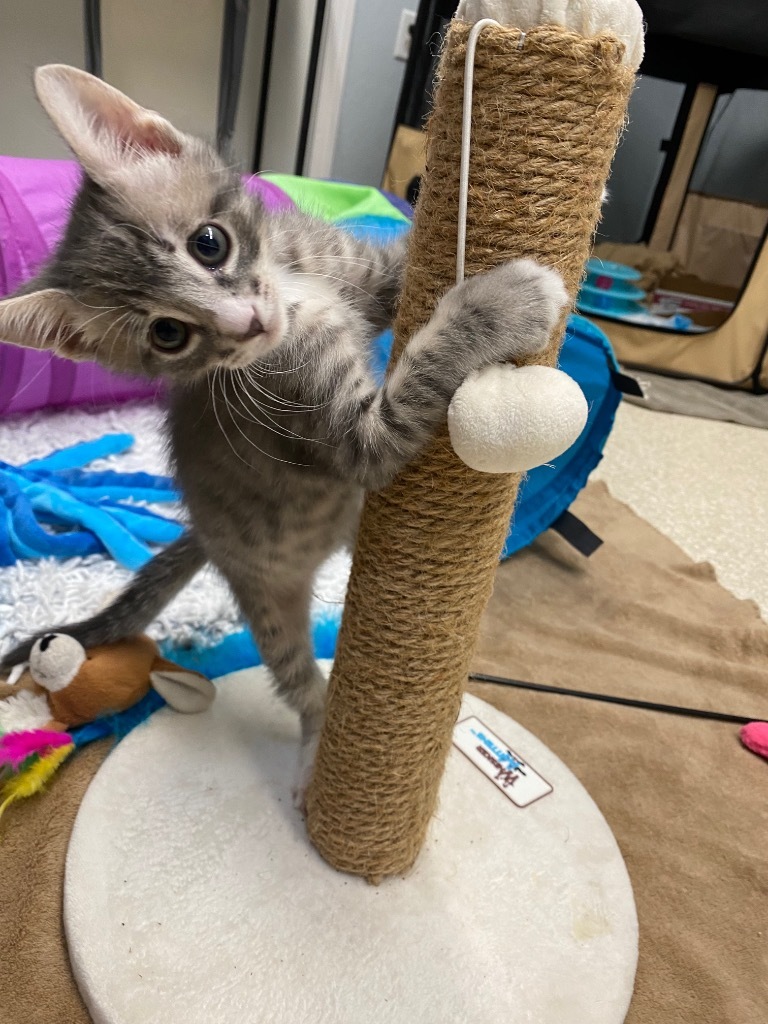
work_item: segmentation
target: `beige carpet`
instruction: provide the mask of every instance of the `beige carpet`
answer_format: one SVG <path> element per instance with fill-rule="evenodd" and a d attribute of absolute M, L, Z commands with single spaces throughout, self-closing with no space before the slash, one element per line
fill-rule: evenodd
<path fill-rule="evenodd" d="M 741 748 L 735 726 L 493 686 L 477 686 L 476 691 L 536 733 L 576 772 L 603 810 L 623 850 L 635 890 L 641 929 L 640 967 L 628 1024 L 764 1024 L 768 1002 L 768 764 Z M 680 550 L 596 484 L 578 500 L 576 511 L 607 541 L 587 562 L 552 535 L 501 567 L 474 666 L 480 671 L 566 686 L 768 718 L 768 629 L 752 603 L 738 600 L 718 585 L 709 566 L 693 563 Z M 105 750 L 86 750 L 65 768 L 47 795 L 9 813 L 0 830 L 0 1020 L 4 1024 L 88 1024 L 88 1017 L 73 986 L 62 941 L 59 909 L 66 842 L 79 799 Z"/>
<path fill-rule="evenodd" d="M 711 562 L 723 586 L 738 597 L 754 600 L 762 610 L 763 617 L 768 623 L 768 473 L 768 431 L 717 421 L 653 412 L 622 401 L 602 459 L 592 476 L 605 482 L 613 495 L 681 548 L 695 562 Z"/>

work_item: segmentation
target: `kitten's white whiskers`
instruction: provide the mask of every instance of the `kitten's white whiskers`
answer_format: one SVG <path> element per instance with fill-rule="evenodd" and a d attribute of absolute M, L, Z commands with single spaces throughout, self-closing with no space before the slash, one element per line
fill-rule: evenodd
<path fill-rule="evenodd" d="M 255 358 L 249 366 L 256 369 L 259 373 L 269 375 L 282 375 L 296 372 L 301 369 L 307 366 L 311 361 L 310 359 L 294 367 L 278 370 L 269 369 L 264 363 Z"/>
<path fill-rule="evenodd" d="M 315 405 L 305 405 L 275 394 L 264 387 L 256 380 L 250 371 L 252 367 L 246 367 L 243 371 L 249 382 L 264 398 L 283 408 L 276 410 L 271 410 L 277 412 L 281 411 L 292 412 L 308 412 L 323 408 L 330 403 L 323 403 Z"/>
<path fill-rule="evenodd" d="M 273 426 L 272 427 L 258 419 L 239 413 L 244 419 L 248 419 L 280 436 L 297 439 L 309 443 L 327 445 L 327 442 L 317 438 L 310 438 L 296 432 L 274 420 L 267 409 L 260 405 L 254 395 L 249 392 L 240 375 L 244 374 L 244 370 L 237 370 L 234 375 L 233 380 L 235 397 L 239 399 L 241 406 L 246 414 L 250 412 L 245 404 L 246 399 L 255 411 L 265 416 Z M 238 392 L 238 383 L 241 387 Z"/>
<path fill-rule="evenodd" d="M 258 451 L 263 455 L 277 462 L 301 467 L 305 467 L 308 464 L 297 463 L 290 460 L 282 459 L 267 452 L 261 448 L 246 434 L 235 420 L 226 392 L 226 376 L 221 377 L 222 396 L 231 421 L 246 442 Z"/>
<path fill-rule="evenodd" d="M 335 281 L 345 286 L 353 288 L 367 297 L 369 301 L 383 310 L 387 307 L 381 300 L 377 299 L 373 293 L 350 279 L 318 271 L 306 269 L 299 271 L 303 276 L 311 278 L 326 279 Z M 298 262 L 288 265 L 288 269 L 298 266 Z"/>
<path fill-rule="evenodd" d="M 78 304 L 90 309 L 96 309 L 106 311 L 110 310 L 114 311 L 119 309 L 126 308 L 127 304 L 104 306 L 99 306 L 88 303 L 81 299 L 78 299 Z"/>
<path fill-rule="evenodd" d="M 208 377 L 208 384 L 210 397 L 215 418 L 221 432 L 228 446 L 237 459 L 250 469 L 253 469 L 250 463 L 241 457 L 232 444 L 231 440 L 224 427 L 221 421 L 216 403 L 214 388 L 215 390 L 218 375 L 221 368 L 217 366 L 213 372 L 213 378 Z"/>
<path fill-rule="evenodd" d="M 102 344 L 106 344 L 108 338 L 113 331 L 115 332 L 110 351 L 109 361 L 111 362 L 114 354 L 115 348 L 120 339 L 120 328 L 124 322 L 129 319 L 134 314 L 130 309 L 115 320 L 108 329 L 102 340 Z"/>

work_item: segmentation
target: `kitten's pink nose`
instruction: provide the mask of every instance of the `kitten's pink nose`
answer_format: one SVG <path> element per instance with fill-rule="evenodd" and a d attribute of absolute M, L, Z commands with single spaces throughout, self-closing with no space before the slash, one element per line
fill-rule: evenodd
<path fill-rule="evenodd" d="M 263 320 L 254 303 L 230 299 L 219 302 L 216 309 L 216 319 L 219 329 L 224 333 L 239 340 L 246 340 L 264 332 Z"/>
<path fill-rule="evenodd" d="M 246 340 L 254 337 L 264 332 L 264 327 L 259 315 L 254 314 L 250 324 L 248 330 L 241 340 Z"/>

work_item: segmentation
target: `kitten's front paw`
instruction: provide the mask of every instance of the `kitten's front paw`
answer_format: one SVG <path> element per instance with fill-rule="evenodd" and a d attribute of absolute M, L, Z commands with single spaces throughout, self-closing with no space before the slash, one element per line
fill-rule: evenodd
<path fill-rule="evenodd" d="M 561 277 L 557 272 L 530 259 L 519 259 L 502 264 L 487 272 L 475 275 L 454 288 L 451 294 L 461 303 L 465 315 L 475 318 L 476 328 L 473 335 L 486 344 L 490 361 L 517 360 L 540 352 L 547 344 L 553 330 L 570 300 Z"/>
<path fill-rule="evenodd" d="M 538 351 L 546 345 L 549 336 L 566 308 L 570 305 L 570 299 L 561 275 L 555 270 L 538 263 L 532 259 L 521 259 L 502 264 L 485 275 L 494 288 L 506 290 L 510 299 L 518 306 L 525 316 L 526 309 L 533 330 L 529 341 L 538 347 L 533 351 Z"/>

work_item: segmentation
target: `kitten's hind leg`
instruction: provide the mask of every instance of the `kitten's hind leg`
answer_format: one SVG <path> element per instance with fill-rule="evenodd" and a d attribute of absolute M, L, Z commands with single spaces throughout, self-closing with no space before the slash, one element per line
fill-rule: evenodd
<path fill-rule="evenodd" d="M 290 583 L 270 581 L 226 573 L 243 613 L 250 624 L 265 665 L 271 670 L 277 693 L 299 714 L 301 726 L 301 746 L 297 779 L 294 791 L 295 804 L 303 809 L 305 791 L 309 783 L 324 715 L 326 688 L 326 681 L 314 657 L 310 629 L 311 574 L 309 579 Z"/>

